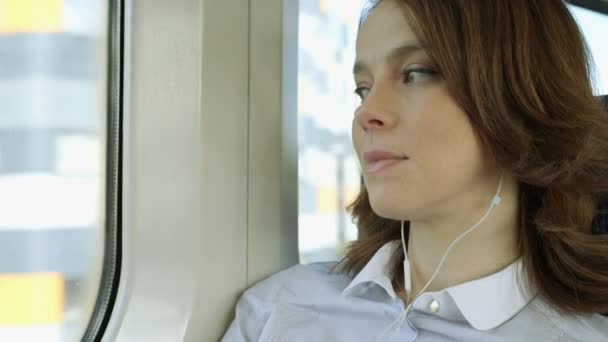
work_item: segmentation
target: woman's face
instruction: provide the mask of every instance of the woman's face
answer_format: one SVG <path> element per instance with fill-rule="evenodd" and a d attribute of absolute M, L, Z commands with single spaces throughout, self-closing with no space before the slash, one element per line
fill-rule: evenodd
<path fill-rule="evenodd" d="M 362 23 L 357 40 L 354 74 L 358 93 L 362 98 L 361 106 L 356 110 L 352 126 L 354 146 L 362 167 L 365 185 L 368 191 L 372 208 L 379 216 L 399 220 L 424 220 L 435 215 L 441 215 L 484 180 L 496 177 L 497 171 L 489 166 L 479 141 L 466 114 L 449 95 L 444 81 L 407 24 L 401 8 L 392 0 L 383 0 Z M 395 155 L 396 159 L 373 162 L 385 158 L 382 154 L 373 155 L 372 151 L 383 151 Z"/>

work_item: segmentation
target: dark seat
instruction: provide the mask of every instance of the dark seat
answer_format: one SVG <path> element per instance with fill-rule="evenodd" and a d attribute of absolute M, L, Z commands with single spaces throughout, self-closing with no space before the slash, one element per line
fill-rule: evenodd
<path fill-rule="evenodd" d="M 592 232 L 595 234 L 608 234 L 608 214 L 599 214 L 594 217 L 592 225 Z M 603 96 L 599 96 L 602 102 L 605 110 L 608 112 L 608 94 Z M 600 204 L 598 208 L 602 210 L 608 209 L 608 194 Z M 608 317 L 608 312 L 601 315 Z"/>
<path fill-rule="evenodd" d="M 599 214 L 594 217 L 592 225 L 592 232 L 595 234 L 608 234 L 608 214 Z M 598 208 L 599 209 L 608 211 L 608 193 L 604 200 L 600 204 Z M 605 109 L 608 113 L 608 95 L 604 95 L 599 97 L 603 103 Z"/>

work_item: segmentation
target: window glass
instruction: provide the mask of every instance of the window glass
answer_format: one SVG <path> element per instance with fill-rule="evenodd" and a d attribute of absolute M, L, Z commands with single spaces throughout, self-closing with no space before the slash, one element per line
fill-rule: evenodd
<path fill-rule="evenodd" d="M 357 237 L 356 228 L 345 208 L 355 197 L 359 190 L 360 173 L 357 159 L 352 148 L 351 137 L 351 125 L 353 113 L 359 102 L 354 93 L 352 71 L 355 50 L 354 46 L 360 13 L 365 0 L 300 0 L 299 29 L 298 120 L 299 148 L 299 239 L 301 263 L 336 260 L 342 257 L 346 244 Z"/>
<path fill-rule="evenodd" d="M 101 273 L 104 241 L 106 98 L 106 44 L 107 17 L 105 0 L 0 0 L 0 133 L 0 341 L 79 341 L 90 319 L 97 296 Z"/>
<path fill-rule="evenodd" d="M 594 91 L 596 95 L 608 95 L 608 44 L 606 38 L 606 34 L 608 31 L 608 15 L 603 14 L 585 9 L 580 7 L 569 5 L 570 9 L 578 23 L 585 37 L 587 43 L 591 52 L 596 69 L 595 74 Z"/>

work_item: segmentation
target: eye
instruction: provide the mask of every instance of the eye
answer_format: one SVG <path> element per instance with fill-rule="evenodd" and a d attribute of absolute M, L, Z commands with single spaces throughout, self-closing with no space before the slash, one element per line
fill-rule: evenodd
<path fill-rule="evenodd" d="M 368 87 L 359 86 L 361 87 L 357 87 L 354 92 L 358 95 L 362 102 L 363 101 L 364 101 L 368 94 L 370 90 Z"/>
<path fill-rule="evenodd" d="M 405 83 L 415 83 L 434 79 L 438 73 L 434 70 L 423 68 L 418 68 L 414 69 L 410 69 L 406 70 L 402 73 L 404 78 L 403 81 Z"/>

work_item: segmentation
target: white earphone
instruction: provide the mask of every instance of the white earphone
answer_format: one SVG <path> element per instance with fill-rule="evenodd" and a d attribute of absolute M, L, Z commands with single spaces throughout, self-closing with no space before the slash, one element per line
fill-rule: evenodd
<path fill-rule="evenodd" d="M 412 284 L 409 260 L 406 247 L 404 235 L 404 220 L 401 221 L 401 231 L 402 245 L 404 253 L 404 259 L 403 263 L 404 273 L 404 281 L 408 305 L 402 312 L 375 340 L 378 341 L 397 324 L 395 331 L 390 337 L 389 341 L 398 333 L 408 313 L 418 296 L 424 292 L 435 278 L 443 265 L 449 253 L 454 246 L 468 234 L 477 228 L 489 215 L 494 207 L 499 205 L 502 199 L 500 195 L 502 189 L 504 174 L 501 174 L 497 191 L 492 200 L 489 207 L 481 220 L 461 234 L 460 236 L 453 241 L 444 253 L 440 261 L 433 274 L 421 291 L 410 301 L 410 295 L 412 288 Z"/>

